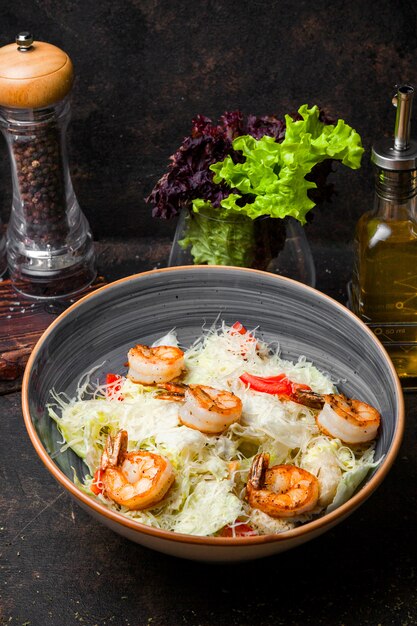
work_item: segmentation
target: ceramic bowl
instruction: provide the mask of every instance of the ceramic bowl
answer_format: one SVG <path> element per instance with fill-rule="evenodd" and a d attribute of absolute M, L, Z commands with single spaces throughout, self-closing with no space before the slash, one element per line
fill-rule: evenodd
<path fill-rule="evenodd" d="M 99 521 L 127 538 L 150 548 L 183 558 L 206 561 L 234 561 L 258 558 L 287 550 L 322 534 L 344 519 L 362 504 L 382 482 L 393 462 L 400 446 L 404 420 L 402 391 L 394 368 L 381 344 L 360 320 L 340 304 L 319 292 L 300 283 L 274 275 L 252 270 L 222 267 L 190 266 L 152 271 L 126 278 L 104 287 L 82 299 L 67 310 L 47 329 L 34 349 L 27 366 L 23 383 L 23 409 L 26 426 L 35 449 L 50 472 L 83 508 Z M 158 530 L 144 525 L 107 508 L 98 501 L 82 492 L 73 482 L 73 468 L 81 478 L 86 470 L 82 461 L 70 450 L 59 454 L 61 438 L 45 407 L 50 400 L 51 389 L 73 396 L 79 376 L 98 365 L 97 376 L 113 371 L 124 371 L 127 350 L 136 343 L 149 344 L 176 326 L 181 345 L 189 345 L 199 335 L 203 324 L 210 324 L 219 318 L 230 324 L 239 320 L 250 329 L 258 326 L 262 338 L 267 341 L 279 340 L 284 358 L 295 360 L 302 354 L 320 369 L 331 374 L 333 380 L 343 380 L 338 388 L 349 396 L 358 397 L 377 407 L 382 414 L 382 425 L 376 446 L 376 458 L 384 458 L 352 498 L 333 512 L 297 528 L 280 534 L 237 538 L 199 537 Z"/>

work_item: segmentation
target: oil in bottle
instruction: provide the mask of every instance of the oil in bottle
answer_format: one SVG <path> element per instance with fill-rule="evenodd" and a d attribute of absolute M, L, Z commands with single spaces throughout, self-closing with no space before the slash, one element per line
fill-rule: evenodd
<path fill-rule="evenodd" d="M 352 309 L 370 327 L 386 348 L 405 388 L 417 388 L 417 144 L 409 140 L 411 105 L 414 90 L 410 85 L 399 86 L 396 100 L 397 112 L 394 145 L 385 141 L 373 147 L 372 159 L 376 169 L 375 203 L 373 210 L 366 213 L 360 218 L 356 229 L 354 267 L 352 282 Z"/>

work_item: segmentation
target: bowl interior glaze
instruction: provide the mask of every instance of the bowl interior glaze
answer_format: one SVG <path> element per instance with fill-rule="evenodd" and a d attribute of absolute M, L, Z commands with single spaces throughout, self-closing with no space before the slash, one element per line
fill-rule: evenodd
<path fill-rule="evenodd" d="M 383 416 L 381 431 L 376 446 L 376 459 L 388 454 L 390 466 L 399 447 L 403 424 L 403 402 L 401 390 L 395 371 L 383 348 L 366 326 L 344 307 L 322 294 L 299 283 L 270 274 L 250 270 L 221 267 L 190 267 L 154 271 L 123 279 L 88 296 L 66 311 L 45 333 L 31 356 L 25 376 L 23 395 L 26 421 L 30 420 L 40 441 L 53 462 L 69 479 L 73 480 L 73 467 L 81 479 L 86 469 L 83 463 L 71 450 L 60 453 L 61 438 L 45 407 L 51 402 L 51 389 L 73 396 L 81 376 L 96 366 L 92 379 L 103 379 L 106 372 L 125 373 L 126 353 L 136 343 L 149 344 L 170 330 L 176 327 L 181 346 L 188 346 L 201 334 L 202 326 L 210 326 L 219 319 L 231 324 L 238 320 L 250 329 L 257 327 L 261 338 L 268 342 L 278 341 L 284 358 L 295 360 L 302 354 L 338 383 L 338 388 L 349 396 L 357 397 L 377 407 Z M 381 472 L 383 464 L 373 471 Z"/>

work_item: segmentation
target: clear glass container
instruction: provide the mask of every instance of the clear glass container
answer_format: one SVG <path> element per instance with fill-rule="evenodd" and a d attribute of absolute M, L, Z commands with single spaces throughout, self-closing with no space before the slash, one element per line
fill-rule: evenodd
<path fill-rule="evenodd" d="M 30 32 L 20 32 L 14 42 L 0 48 L 0 126 L 7 143 L 11 162 L 13 191 L 12 209 L 7 231 L 7 254 L 9 271 L 13 286 L 25 296 L 40 298 L 55 298 L 69 296 L 85 288 L 95 278 L 93 242 L 88 224 L 80 209 L 71 183 L 66 148 L 66 131 L 70 117 L 70 94 L 74 76 L 71 59 L 64 51 L 49 43 L 35 40 Z"/>
<path fill-rule="evenodd" d="M 271 272 L 297 280 L 311 286 L 315 286 L 316 277 L 315 266 L 310 247 L 304 231 L 300 223 L 292 218 L 279 219 L 266 216 L 252 220 L 246 216 L 232 215 L 223 219 L 214 217 L 203 212 L 193 213 L 184 208 L 179 218 L 168 262 L 168 266 L 191 265 L 197 263 L 207 264 L 244 266 Z"/>
<path fill-rule="evenodd" d="M 44 108 L 34 109 L 21 109 L 0 107 L 0 125 L 8 145 L 12 169 L 13 193 L 12 210 L 7 232 L 8 246 L 8 261 L 10 276 L 15 288 L 23 294 L 40 298 L 55 298 L 76 293 L 92 282 L 95 277 L 93 243 L 87 220 L 81 211 L 73 190 L 68 164 L 65 136 L 70 116 L 70 101 L 66 99 Z"/>
<path fill-rule="evenodd" d="M 393 171 L 377 170 L 375 205 L 373 211 L 365 213 L 358 222 L 355 237 L 354 268 L 352 282 L 352 310 L 365 321 L 386 347 L 401 379 L 405 386 L 417 386 L 417 171 Z"/>

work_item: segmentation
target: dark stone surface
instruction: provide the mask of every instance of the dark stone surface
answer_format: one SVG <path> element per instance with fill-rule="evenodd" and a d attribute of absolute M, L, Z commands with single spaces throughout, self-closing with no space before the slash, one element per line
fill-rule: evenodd
<path fill-rule="evenodd" d="M 251 563 L 219 566 L 188 562 L 154 552 L 121 538 L 88 516 L 51 477 L 36 455 L 24 428 L 19 392 L 0 395 L 1 434 L 0 441 L 0 622 L 1 626 L 209 626 L 363 626 L 410 626 L 417 624 L 416 564 L 417 560 L 417 502 L 416 485 L 417 394 L 406 395 L 406 431 L 402 447 L 393 468 L 382 485 L 363 506 L 344 522 L 321 537 L 292 551 Z M 170 246 L 165 239 L 160 244 L 150 241 L 136 245 L 134 241 L 123 244 L 102 243 L 98 248 L 99 269 L 111 279 L 153 267 L 163 261 Z M 318 270 L 318 287 L 343 303 L 346 298 L 345 286 L 350 274 L 351 249 L 338 243 L 313 248 Z"/>
<path fill-rule="evenodd" d="M 2 416 L 2 436 L 0 440 L 1 507 L 0 544 L 0 625 L 5 626 L 177 626 L 181 625 L 202 626 L 310 626 L 417 625 L 416 563 L 417 555 L 416 527 L 417 517 L 416 479 L 417 394 L 406 397 L 407 426 L 405 439 L 397 461 L 384 483 L 360 509 L 347 520 L 321 537 L 292 551 L 252 563 L 221 566 L 188 562 L 154 552 L 121 538 L 95 521 L 76 505 L 48 473 L 36 455 L 24 430 L 18 393 L 0 396 L 0 412 Z"/>
<path fill-rule="evenodd" d="M 63 2 L 22 0 L 17 3 L 2 2 L 0 45 L 11 42 L 18 31 L 29 28 L 38 39 L 50 41 L 66 50 L 74 61 L 77 78 L 73 101 L 73 121 L 69 131 L 73 178 L 76 191 L 97 239 L 105 237 L 171 236 L 175 225 L 153 221 L 143 200 L 166 167 L 169 157 L 189 130 L 191 118 L 199 112 L 215 118 L 227 109 L 241 108 L 245 113 L 290 113 L 303 103 L 322 105 L 332 116 L 342 117 L 361 133 L 367 151 L 362 169 L 355 173 L 340 166 L 334 178 L 338 193 L 332 204 L 318 211 L 309 230 L 310 238 L 350 241 L 357 216 L 372 203 L 372 177 L 368 153 L 373 139 L 392 132 L 395 116 L 390 100 L 394 84 L 414 79 L 417 62 L 416 7 L 411 1 L 382 0 L 375 2 L 278 1 L 160 0 L 92 0 Z M 4 141 L 0 144 L 0 203 L 3 219 L 7 221 L 11 199 L 9 168 Z"/>

